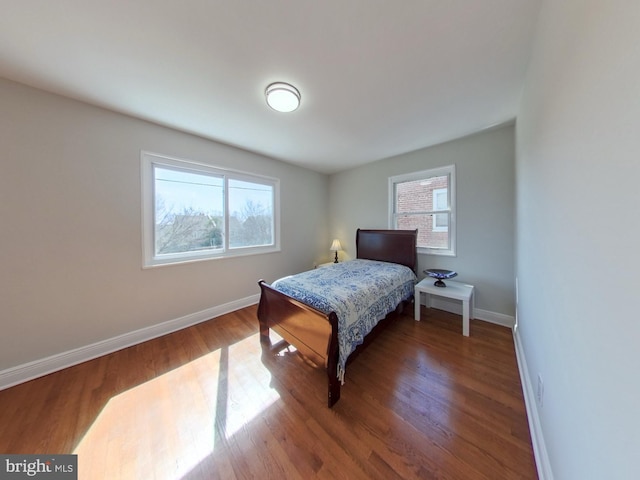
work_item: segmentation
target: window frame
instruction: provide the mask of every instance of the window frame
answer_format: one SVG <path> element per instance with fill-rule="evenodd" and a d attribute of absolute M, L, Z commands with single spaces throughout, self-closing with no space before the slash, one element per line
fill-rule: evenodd
<path fill-rule="evenodd" d="M 181 264 L 193 262 L 277 252 L 281 251 L 280 242 L 280 180 L 277 178 L 259 175 L 188 160 L 145 151 L 141 151 L 142 233 L 142 248 L 143 268 L 150 268 L 160 266 Z M 155 205 L 156 201 L 154 172 L 157 167 L 223 178 L 223 244 L 222 249 L 193 251 L 156 255 L 155 247 Z M 273 243 L 268 245 L 241 247 L 229 247 L 229 217 L 228 204 L 229 194 L 228 183 L 230 179 L 267 185 L 273 188 Z"/>
<path fill-rule="evenodd" d="M 397 229 L 396 196 L 396 185 L 401 183 L 413 181 L 426 181 L 433 177 L 448 176 L 449 178 L 447 191 L 449 207 L 447 210 L 435 210 L 435 204 L 433 210 L 426 210 L 420 213 L 426 214 L 447 213 L 449 216 L 449 234 L 448 236 L 449 244 L 448 248 L 440 248 L 417 246 L 418 253 L 423 254 L 446 256 L 456 256 L 456 172 L 455 165 L 449 165 L 425 170 L 398 175 L 389 177 L 388 184 L 389 229 Z"/>

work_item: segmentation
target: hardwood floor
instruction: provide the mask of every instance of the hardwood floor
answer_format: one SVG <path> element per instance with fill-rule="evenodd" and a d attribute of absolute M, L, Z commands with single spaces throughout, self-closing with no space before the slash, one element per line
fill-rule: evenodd
<path fill-rule="evenodd" d="M 348 368 L 341 399 L 331 410 L 326 407 L 326 373 L 310 367 L 289 347 L 276 355 L 264 354 L 260 346 L 255 307 L 249 307 L 199 325 L 70 368 L 0 392 L 0 453 L 78 453 L 79 479 L 232 479 L 239 478 L 410 479 L 532 479 L 537 478 L 511 332 L 506 328 L 472 320 L 470 338 L 461 336 L 461 317 L 436 310 L 422 310 L 422 322 L 414 322 L 410 311 L 398 317 Z"/>

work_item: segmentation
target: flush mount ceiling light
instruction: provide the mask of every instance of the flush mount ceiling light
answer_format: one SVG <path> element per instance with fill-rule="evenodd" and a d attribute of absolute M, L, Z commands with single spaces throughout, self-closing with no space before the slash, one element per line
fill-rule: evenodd
<path fill-rule="evenodd" d="M 267 104 L 273 109 L 280 112 L 291 112 L 295 110 L 299 107 L 301 97 L 300 93 L 296 88 L 289 84 L 281 82 L 271 83 L 267 88 L 265 92 Z"/>

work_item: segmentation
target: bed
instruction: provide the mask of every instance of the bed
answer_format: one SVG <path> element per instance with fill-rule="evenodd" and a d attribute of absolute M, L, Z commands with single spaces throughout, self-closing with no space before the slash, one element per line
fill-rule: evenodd
<path fill-rule="evenodd" d="M 295 347 L 299 353 L 315 364 L 326 369 L 328 380 L 328 406 L 332 407 L 339 399 L 346 366 L 392 320 L 394 312 L 401 311 L 405 303 L 412 299 L 417 259 L 416 244 L 417 230 L 370 230 L 358 229 L 356 233 L 356 260 L 351 261 L 280 279 L 271 285 L 259 280 L 261 295 L 257 313 L 260 329 L 260 339 L 264 349 L 279 350 L 283 345 L 272 345 L 269 334 L 271 329 L 282 337 L 284 342 Z M 381 299 L 374 308 L 355 323 L 346 324 L 348 317 L 350 322 L 354 319 L 354 312 L 344 310 L 344 303 L 359 304 L 365 301 L 352 300 L 357 297 L 341 295 L 334 284 L 329 289 L 327 278 L 335 274 L 347 279 L 342 290 L 355 290 L 353 277 L 358 274 L 370 279 L 363 289 L 369 293 L 375 288 L 388 288 L 388 291 L 377 291 L 374 295 Z M 378 278 L 383 270 L 395 270 L 403 277 L 388 284 L 386 279 Z M 313 282 L 318 282 L 311 288 Z"/>

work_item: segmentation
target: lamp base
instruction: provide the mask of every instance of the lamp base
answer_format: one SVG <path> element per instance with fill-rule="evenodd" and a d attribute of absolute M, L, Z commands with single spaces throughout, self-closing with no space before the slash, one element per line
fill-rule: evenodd
<path fill-rule="evenodd" d="M 332 263 L 339 263 L 338 260 L 338 253 L 336 250 L 335 255 L 334 262 Z"/>

